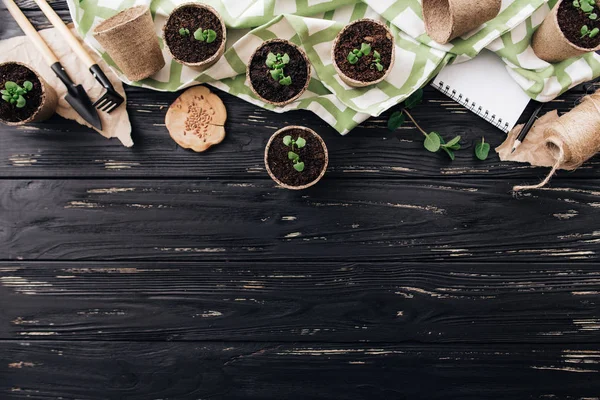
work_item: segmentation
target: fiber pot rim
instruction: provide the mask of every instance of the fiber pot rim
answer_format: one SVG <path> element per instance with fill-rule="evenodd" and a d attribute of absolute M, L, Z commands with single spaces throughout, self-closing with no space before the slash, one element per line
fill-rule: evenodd
<path fill-rule="evenodd" d="M 331 51 L 331 56 L 333 65 L 336 72 L 346 84 L 356 87 L 364 87 L 374 85 L 379 83 L 386 79 L 390 73 L 395 63 L 395 38 L 389 27 L 382 22 L 371 18 L 363 18 L 352 22 L 343 27 L 334 39 Z M 361 81 L 349 77 L 341 71 L 336 61 L 335 52 L 338 42 L 342 34 L 350 27 L 361 22 L 371 22 L 382 26 L 390 36 L 392 41 L 392 52 L 390 64 L 383 76 L 373 81 Z"/>
<path fill-rule="evenodd" d="M 93 36 L 105 34 L 121 28 L 125 25 L 144 15 L 149 9 L 149 7 L 145 5 L 139 5 L 129 8 L 125 9 L 116 14 L 112 17 L 106 19 L 97 25 L 93 30 Z M 127 12 L 131 12 L 139 9 L 140 13 L 132 13 L 131 19 L 129 18 L 116 25 L 112 26 L 107 29 L 100 28 L 108 22 L 106 21 L 110 21 L 116 17 Z"/>
<path fill-rule="evenodd" d="M 568 37 L 564 33 L 558 21 L 558 12 L 559 8 L 563 1 L 564 0 L 559 0 L 555 5 L 551 12 L 553 21 L 556 25 L 564 38 L 569 45 L 578 50 L 585 53 L 600 50 L 600 43 L 595 47 L 591 48 L 587 48 L 579 46 L 570 41 Z"/>
<path fill-rule="evenodd" d="M 280 106 L 284 106 L 295 101 L 304 94 L 308 87 L 311 79 L 312 66 L 308 57 L 302 48 L 290 41 L 285 39 L 276 38 L 265 41 L 256 48 L 250 57 L 246 66 L 246 78 L 249 83 L 249 86 L 251 90 L 258 98 L 266 103 L 279 107 Z M 307 78 L 303 88 L 300 91 L 300 92 L 288 100 L 280 102 L 274 102 L 264 98 L 258 94 L 253 85 L 250 75 L 250 66 L 258 51 L 265 46 L 272 43 L 285 43 L 297 49 L 307 65 Z"/>
<path fill-rule="evenodd" d="M 6 125 L 11 126 L 17 126 L 26 124 L 31 122 L 35 122 L 36 118 L 40 115 L 47 101 L 52 101 L 53 98 L 57 99 L 57 96 L 54 90 L 41 76 L 38 72 L 28 65 L 24 63 L 16 61 L 9 61 L 0 63 L 0 67 L 13 64 L 20 65 L 28 69 L 35 74 L 40 84 L 42 92 L 40 104 L 37 109 L 33 112 L 31 116 L 24 120 L 20 121 L 7 121 L 0 117 L 0 122 Z M 52 107 L 52 114 L 54 113 L 56 108 L 56 103 Z"/>
<path fill-rule="evenodd" d="M 295 125 L 291 125 L 280 129 L 271 136 L 265 148 L 264 157 L 264 161 L 266 169 L 272 180 L 282 187 L 291 190 L 302 190 L 314 185 L 320 181 L 326 172 L 329 159 L 327 147 L 322 137 L 313 130 L 306 127 Z M 298 186 L 291 186 L 280 181 L 271 171 L 268 161 L 268 155 L 271 144 L 276 137 L 282 133 L 289 130 L 302 130 L 311 134 L 318 140 L 324 150 L 325 162 L 322 170 L 316 179 L 304 185 Z"/>
<path fill-rule="evenodd" d="M 195 68 L 204 67 L 208 68 L 218 61 L 219 58 L 224 54 L 227 37 L 226 26 L 222 17 L 214 8 L 209 5 L 200 3 L 187 2 L 179 5 L 172 10 L 167 17 L 165 23 L 162 28 L 162 38 L 165 48 L 172 59 L 181 64 Z M 193 7 L 206 9 L 217 17 L 221 25 L 222 33 L 222 40 L 220 45 L 216 52 L 209 58 L 200 62 L 192 63 L 181 60 L 174 56 L 169 47 L 166 38 L 166 27 L 173 13 L 182 7 Z"/>

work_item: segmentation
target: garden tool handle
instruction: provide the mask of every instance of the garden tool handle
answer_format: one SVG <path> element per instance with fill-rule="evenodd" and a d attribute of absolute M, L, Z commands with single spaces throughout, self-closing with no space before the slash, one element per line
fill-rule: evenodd
<path fill-rule="evenodd" d="M 47 18 L 58 31 L 74 52 L 78 56 L 88 69 L 92 67 L 96 63 L 81 43 L 53 9 L 47 2 L 46 0 L 34 0 Z"/>
<path fill-rule="evenodd" d="M 58 62 L 59 60 L 27 18 L 13 0 L 2 0 L 10 13 L 23 31 L 29 38 L 44 57 L 48 65 L 52 65 Z"/>

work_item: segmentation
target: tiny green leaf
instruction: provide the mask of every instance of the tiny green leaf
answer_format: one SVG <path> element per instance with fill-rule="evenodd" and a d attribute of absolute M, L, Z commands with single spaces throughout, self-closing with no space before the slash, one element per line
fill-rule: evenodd
<path fill-rule="evenodd" d="M 206 39 L 206 38 L 202 29 L 203 28 L 198 28 L 193 34 L 195 39 L 199 41 L 205 41 Z"/>
<path fill-rule="evenodd" d="M 347 59 L 349 63 L 353 65 L 357 63 L 359 59 L 358 58 L 354 53 L 349 53 Z"/>
<path fill-rule="evenodd" d="M 7 81 L 5 84 L 5 88 L 10 91 L 15 90 L 19 87 L 18 86 L 16 83 L 11 81 Z"/>
<path fill-rule="evenodd" d="M 435 152 L 439 151 L 441 144 L 440 137 L 436 132 L 432 132 L 428 134 L 427 134 L 424 142 L 424 146 L 427 150 L 431 152 Z"/>
<path fill-rule="evenodd" d="M 410 109 L 414 108 L 416 106 L 421 103 L 423 96 L 423 89 L 419 88 L 414 92 L 405 100 L 404 104 L 405 108 Z"/>
<path fill-rule="evenodd" d="M 10 95 L 9 91 L 7 90 L 0 90 L 0 94 L 5 95 Z"/>
<path fill-rule="evenodd" d="M 383 71 L 384 68 L 382 64 L 378 63 L 375 64 L 376 69 L 380 72 Z"/>
<path fill-rule="evenodd" d="M 369 55 L 371 52 L 371 45 L 366 43 L 362 43 L 361 45 L 360 52 L 364 55 Z"/>
<path fill-rule="evenodd" d="M 3 93 L 2 98 L 5 102 L 9 102 L 10 104 L 11 98 L 12 100 L 11 96 L 7 95 L 4 95 Z"/>
<path fill-rule="evenodd" d="M 293 167 L 299 172 L 301 172 L 305 169 L 305 165 L 304 162 L 296 162 Z"/>
<path fill-rule="evenodd" d="M 381 58 L 380 53 L 378 51 L 374 50 L 373 55 L 373 56 L 376 60 L 380 60 Z"/>
<path fill-rule="evenodd" d="M 32 90 L 33 89 L 33 85 L 32 82 L 28 81 L 24 81 L 23 85 L 24 89 L 28 92 Z"/>
<path fill-rule="evenodd" d="M 277 80 L 282 79 L 283 75 L 283 71 L 280 69 L 274 69 L 270 71 L 270 73 L 273 79 Z"/>
<path fill-rule="evenodd" d="M 206 41 L 207 43 L 211 43 L 215 41 L 217 36 L 216 32 L 214 30 L 210 29 L 206 32 Z"/>
<path fill-rule="evenodd" d="M 586 26 L 588 25 L 583 25 L 581 28 L 580 32 L 582 36 L 582 37 L 588 34 L 589 30 L 590 29 Z"/>
<path fill-rule="evenodd" d="M 483 136 L 481 142 L 477 143 L 475 147 L 475 156 L 480 160 L 486 160 L 488 156 L 490 150 L 490 146 L 487 142 L 486 144 L 484 137 L 483 139 Z"/>
<path fill-rule="evenodd" d="M 26 103 L 26 101 L 24 97 L 23 96 L 19 96 L 16 102 L 16 106 L 17 108 L 21 108 L 25 107 Z"/>
<path fill-rule="evenodd" d="M 574 7 L 579 8 L 580 8 L 580 5 L 579 0 L 574 0 L 572 4 L 573 4 Z"/>
<path fill-rule="evenodd" d="M 292 84 L 292 80 L 290 76 L 288 76 L 279 80 L 279 84 L 283 86 L 290 86 Z"/>
<path fill-rule="evenodd" d="M 288 159 L 293 160 L 298 160 L 300 158 L 298 154 L 294 152 L 290 151 L 289 153 L 288 151 Z"/>
<path fill-rule="evenodd" d="M 457 136 L 445 144 L 446 147 L 452 147 L 459 143 L 461 139 L 461 136 Z"/>
<path fill-rule="evenodd" d="M 284 135 L 283 142 L 285 146 L 290 146 L 290 145 L 292 142 L 292 137 L 290 135 L 286 135 L 285 137 Z"/>
<path fill-rule="evenodd" d="M 179 29 L 179 34 L 182 36 L 188 36 L 189 34 L 189 30 L 187 28 L 183 28 L 183 27 Z"/>
<path fill-rule="evenodd" d="M 597 20 L 597 15 L 596 13 L 592 13 L 588 15 L 588 18 L 591 20 Z"/>
<path fill-rule="evenodd" d="M 600 30 L 599 28 L 595 28 L 589 33 L 589 37 L 592 38 L 598 35 L 599 32 L 600 34 Z"/>
<path fill-rule="evenodd" d="M 290 56 L 286 53 L 281 57 L 281 62 L 285 65 L 289 64 L 290 60 Z"/>
<path fill-rule="evenodd" d="M 389 118 L 387 126 L 390 131 L 393 131 L 402 126 L 405 121 L 405 114 L 400 111 L 395 111 L 395 112 L 391 114 L 390 118 Z"/>
<path fill-rule="evenodd" d="M 296 144 L 299 149 L 305 147 L 306 143 L 306 140 L 304 138 L 300 137 L 299 136 L 296 140 Z"/>
<path fill-rule="evenodd" d="M 580 5 L 582 11 L 586 13 L 593 11 L 593 6 L 586 2 L 582 2 Z"/>
<path fill-rule="evenodd" d="M 271 52 L 267 56 L 266 62 L 265 64 L 270 68 L 272 68 L 275 63 L 277 62 L 277 58 L 276 55 Z"/>

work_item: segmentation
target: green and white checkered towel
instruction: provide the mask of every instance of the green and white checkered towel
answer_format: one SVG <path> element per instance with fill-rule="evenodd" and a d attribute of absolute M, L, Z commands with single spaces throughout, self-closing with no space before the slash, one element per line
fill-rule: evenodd
<path fill-rule="evenodd" d="M 425 84 L 447 63 L 469 60 L 485 47 L 500 55 L 508 65 L 510 73 L 530 96 L 542 101 L 548 101 L 573 86 L 600 75 L 600 57 L 593 53 L 552 65 L 535 57 L 529 44 L 532 33 L 550 10 L 544 0 L 503 0 L 500 15 L 477 30 L 446 45 L 438 45 L 426 35 L 419 0 L 205 0 L 221 14 L 228 28 L 227 50 L 221 60 L 209 69 L 201 73 L 173 62 L 165 50 L 166 66 L 152 78 L 133 83 L 120 76 L 126 82 L 161 91 L 174 91 L 200 83 L 207 83 L 259 106 L 279 112 L 295 109 L 311 110 L 341 133 L 345 134 L 370 116 L 376 116 L 408 97 L 412 92 Z M 364 88 L 350 88 L 342 82 L 333 67 L 330 52 L 333 40 L 346 23 L 365 17 L 387 22 L 396 38 L 396 62 L 387 79 L 376 86 Z M 308 89 L 300 99 L 289 105 L 277 108 L 264 103 L 254 96 L 246 83 L 245 66 L 254 50 L 262 42 L 276 37 L 288 39 L 304 48 L 313 66 L 313 75 Z M 71 16 L 84 40 L 99 52 L 109 64 L 115 66 L 92 36 L 93 26 L 124 9 L 135 5 L 150 4 L 159 38 L 167 16 L 175 6 L 189 0 L 68 0 Z"/>

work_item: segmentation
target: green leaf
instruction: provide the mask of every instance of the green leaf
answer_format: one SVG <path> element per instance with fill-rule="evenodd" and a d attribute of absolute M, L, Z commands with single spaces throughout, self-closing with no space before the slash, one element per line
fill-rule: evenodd
<path fill-rule="evenodd" d="M 270 71 L 270 73 L 273 79 L 278 80 L 282 78 L 284 76 L 283 71 L 284 70 L 278 69 L 274 69 Z"/>
<path fill-rule="evenodd" d="M 383 71 L 384 68 L 382 64 L 378 63 L 375 64 L 376 69 L 380 72 Z"/>
<path fill-rule="evenodd" d="M 16 90 L 18 87 L 18 85 L 14 82 L 10 81 L 6 81 L 8 82 L 5 82 L 5 88 L 10 91 Z"/>
<path fill-rule="evenodd" d="M 599 32 L 600 34 L 600 30 L 599 28 L 595 28 L 590 32 L 589 37 L 592 38 L 598 35 Z"/>
<path fill-rule="evenodd" d="M 286 53 L 281 57 L 281 62 L 285 65 L 289 64 L 290 60 L 290 56 Z"/>
<path fill-rule="evenodd" d="M 2 98 L 5 102 L 9 102 L 10 104 L 11 98 L 12 100 L 11 96 L 7 95 L 4 95 L 3 93 Z"/>
<path fill-rule="evenodd" d="M 360 52 L 364 55 L 369 55 L 371 52 L 371 45 L 366 43 L 362 43 L 361 45 Z"/>
<path fill-rule="evenodd" d="M 26 103 L 26 101 L 24 97 L 23 96 L 19 96 L 16 102 L 16 106 L 17 108 L 21 108 L 25 107 Z"/>
<path fill-rule="evenodd" d="M 438 152 L 441 146 L 440 136 L 436 132 L 432 132 L 428 134 L 427 134 L 424 142 L 424 146 L 427 150 L 431 152 Z"/>
<path fill-rule="evenodd" d="M 186 36 L 189 35 L 189 30 L 186 28 L 180 28 L 179 30 L 179 34 L 182 36 Z"/>
<path fill-rule="evenodd" d="M 296 144 L 299 149 L 305 147 L 306 143 L 306 140 L 304 138 L 300 137 L 299 136 L 296 140 Z"/>
<path fill-rule="evenodd" d="M 374 59 L 378 61 L 381 59 L 380 53 L 378 51 L 374 50 L 373 55 Z"/>
<path fill-rule="evenodd" d="M 405 115 L 400 111 L 394 111 L 396 112 L 392 113 L 388 121 L 387 126 L 390 131 L 393 131 L 402 126 L 405 121 Z"/>
<path fill-rule="evenodd" d="M 351 53 L 349 53 L 347 59 L 349 63 L 353 65 L 357 63 L 359 59 L 355 54 Z"/>
<path fill-rule="evenodd" d="M 202 29 L 203 28 L 198 28 L 194 33 L 193 35 L 196 40 L 201 41 L 205 41 L 206 39 L 205 35 Z"/>
<path fill-rule="evenodd" d="M 588 18 L 591 20 L 595 20 L 597 19 L 597 15 L 596 13 L 592 13 L 588 15 Z"/>
<path fill-rule="evenodd" d="M 217 36 L 216 32 L 214 30 L 210 29 L 206 32 L 206 41 L 207 43 L 211 43 L 215 41 Z"/>
<path fill-rule="evenodd" d="M 9 91 L 7 90 L 0 90 L 0 94 L 5 95 L 10 95 Z"/>
<path fill-rule="evenodd" d="M 291 142 L 292 144 L 292 139 L 291 135 L 287 135 L 283 137 L 283 142 L 285 146 L 290 146 Z"/>
<path fill-rule="evenodd" d="M 573 3 L 572 3 L 575 8 L 580 8 L 580 4 L 579 0 L 574 0 Z"/>
<path fill-rule="evenodd" d="M 277 62 L 277 58 L 275 54 L 271 52 L 267 55 L 266 63 L 265 64 L 270 68 L 272 68 L 275 63 Z"/>
<path fill-rule="evenodd" d="M 593 11 L 593 6 L 586 2 L 583 2 L 579 5 L 581 6 L 581 10 L 586 13 Z"/>
<path fill-rule="evenodd" d="M 356 49 L 353 49 L 352 52 L 353 54 L 358 55 L 360 54 L 360 50 Z"/>
<path fill-rule="evenodd" d="M 587 35 L 589 31 L 589 27 L 588 29 L 587 25 L 583 25 L 580 30 L 580 32 L 582 36 L 583 37 Z"/>
<path fill-rule="evenodd" d="M 451 147 L 459 143 L 461 139 L 461 136 L 457 136 L 445 144 L 446 147 Z"/>
<path fill-rule="evenodd" d="M 299 163 L 295 163 L 293 167 L 299 172 L 301 172 L 305 169 L 305 165 L 304 162 L 297 162 Z"/>
<path fill-rule="evenodd" d="M 455 159 L 455 155 L 453 151 L 450 149 L 445 147 L 441 148 L 446 152 L 452 161 Z"/>
<path fill-rule="evenodd" d="M 293 160 L 299 160 L 300 157 L 299 156 L 297 153 L 291 151 L 289 152 L 288 153 L 288 159 Z"/>
<path fill-rule="evenodd" d="M 482 138 L 481 142 L 477 143 L 475 147 L 475 156 L 480 160 L 486 160 L 489 154 L 490 149 L 490 145 L 489 144 L 485 142 L 484 138 Z"/>
<path fill-rule="evenodd" d="M 24 89 L 28 92 L 32 90 L 33 89 L 33 85 L 32 82 L 28 81 L 24 81 L 23 85 Z"/>
<path fill-rule="evenodd" d="M 26 92 L 23 88 L 19 87 L 16 91 L 16 94 L 20 95 L 24 95 Z"/>
<path fill-rule="evenodd" d="M 292 80 L 290 76 L 288 76 L 279 80 L 279 84 L 283 86 L 290 86 L 292 84 Z"/>
<path fill-rule="evenodd" d="M 408 109 L 412 109 L 413 108 L 422 102 L 423 94 L 423 89 L 419 88 L 414 92 L 406 99 L 404 103 L 404 107 Z"/>

